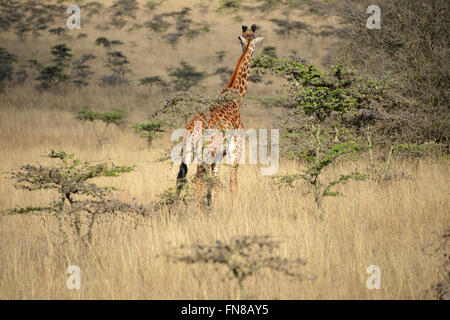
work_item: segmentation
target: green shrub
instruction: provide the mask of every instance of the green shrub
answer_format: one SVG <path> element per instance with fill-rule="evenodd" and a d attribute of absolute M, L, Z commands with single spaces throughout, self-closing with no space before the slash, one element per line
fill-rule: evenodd
<path fill-rule="evenodd" d="M 350 180 L 365 180 L 367 175 L 357 172 L 343 175 L 327 183 L 323 182 L 321 176 L 326 169 L 340 157 L 365 150 L 361 137 L 353 126 L 349 126 L 345 121 L 345 116 L 352 114 L 365 104 L 370 104 L 370 96 L 382 95 L 382 88 L 371 82 L 358 80 L 354 73 L 346 71 L 340 66 L 336 66 L 327 74 L 322 72 L 313 65 L 305 65 L 299 59 L 291 58 L 276 58 L 265 55 L 255 57 L 253 61 L 254 71 L 262 73 L 269 71 L 286 79 L 289 92 L 289 96 L 281 106 L 286 107 L 287 111 L 281 118 L 280 123 L 282 131 L 282 153 L 288 157 L 306 162 L 306 168 L 303 173 L 278 177 L 276 183 L 280 185 L 284 184 L 292 186 L 294 181 L 301 178 L 313 188 L 319 217 L 323 217 L 323 196 L 336 196 L 340 193 L 330 190 L 334 186 L 345 183 Z"/>
<path fill-rule="evenodd" d="M 85 64 L 90 60 L 92 60 L 96 58 L 94 55 L 90 54 L 85 54 L 79 59 L 75 60 L 72 64 L 72 76 L 71 76 L 73 83 L 77 86 L 87 86 L 88 84 L 87 80 L 88 80 L 91 75 L 93 75 L 93 73 L 90 69 L 89 65 Z"/>
<path fill-rule="evenodd" d="M 107 112 L 99 112 L 88 109 L 82 109 L 77 111 L 76 118 L 77 120 L 94 122 L 96 121 L 100 121 L 104 123 L 104 128 L 102 132 L 98 133 L 94 123 L 94 131 L 97 138 L 97 141 L 100 147 L 109 139 L 106 136 L 107 130 L 110 124 L 114 124 L 118 126 L 124 124 L 127 113 L 126 111 L 122 109 L 116 108 L 111 111 Z"/>
<path fill-rule="evenodd" d="M 127 66 L 130 62 L 128 61 L 126 56 L 120 51 L 110 51 L 106 53 L 107 61 L 106 66 L 111 70 L 112 74 L 101 77 L 103 84 L 113 86 L 126 84 L 130 81 L 126 77 L 131 71 Z"/>
<path fill-rule="evenodd" d="M 117 0 L 111 5 L 110 9 L 112 10 L 111 24 L 117 28 L 120 29 L 126 25 L 127 21 L 125 18 L 129 18 L 136 19 L 136 12 L 139 8 L 138 2 L 135 0 Z"/>
<path fill-rule="evenodd" d="M 72 56 L 70 52 L 72 49 L 65 44 L 59 44 L 51 47 L 51 53 L 54 57 L 53 61 L 57 64 L 44 67 L 41 71 L 39 76 L 36 80 L 40 80 L 40 84 L 39 88 L 44 89 L 49 89 L 57 86 L 71 79 L 71 75 L 64 73 L 67 68 Z"/>
<path fill-rule="evenodd" d="M 301 31 L 306 30 L 310 27 L 307 24 L 300 21 L 292 21 L 288 20 L 288 18 L 283 19 L 278 19 L 274 18 L 269 20 L 274 23 L 279 27 L 275 29 L 276 33 L 280 35 L 285 36 L 298 35 Z"/>
<path fill-rule="evenodd" d="M 262 54 L 267 55 L 272 57 L 277 58 L 276 49 L 276 48 L 272 46 L 268 46 L 263 48 Z"/>
<path fill-rule="evenodd" d="M 92 180 L 99 177 L 117 177 L 133 170 L 133 166 L 117 166 L 104 163 L 93 164 L 89 161 L 83 161 L 74 158 L 75 154 L 68 154 L 62 151 L 52 151 L 46 157 L 57 160 L 57 164 L 44 166 L 28 164 L 10 172 L 10 177 L 15 183 L 16 188 L 29 191 L 52 190 L 57 193 L 56 198 L 46 206 L 42 207 L 28 206 L 24 208 L 14 208 L 6 211 L 7 214 L 42 214 L 49 213 L 58 220 L 59 235 L 66 243 L 68 239 L 66 231 L 70 229 L 78 236 L 89 243 L 92 239 L 93 226 L 99 215 L 113 215 L 119 212 L 134 215 L 144 215 L 148 213 L 146 207 L 117 200 L 112 197 L 113 188 L 97 186 Z M 82 215 L 87 215 L 87 219 L 82 219 Z M 84 235 L 82 229 L 86 229 Z"/>
<path fill-rule="evenodd" d="M 1 47 L 0 48 L 0 90 L 2 90 L 4 86 L 5 80 L 10 80 L 12 79 L 13 69 L 14 71 L 13 65 L 17 60 L 17 56 L 8 52 L 7 50 Z"/>
<path fill-rule="evenodd" d="M 155 85 L 163 86 L 163 87 L 167 85 L 165 81 L 159 76 L 149 76 L 151 77 L 146 77 L 139 79 L 139 84 L 142 85 L 146 85 L 150 87 L 152 87 Z"/>
<path fill-rule="evenodd" d="M 83 109 L 78 111 L 76 117 L 78 120 L 91 121 L 100 120 L 107 124 L 114 124 L 119 125 L 124 123 L 124 118 L 127 113 L 124 109 L 114 109 L 109 112 L 99 112 L 88 109 Z"/>
<path fill-rule="evenodd" d="M 241 1 L 239 0 L 221 0 L 220 3 L 218 10 L 231 9 L 229 10 L 235 11 L 239 10 L 241 5 Z"/>
<path fill-rule="evenodd" d="M 181 91 L 185 91 L 194 86 L 197 86 L 206 76 L 204 72 L 200 72 L 196 70 L 196 68 L 190 65 L 187 62 L 183 61 L 180 63 L 180 67 L 174 68 L 168 68 L 169 73 L 168 73 L 171 78 L 173 78 L 172 82 L 171 82 L 175 89 Z"/>
<path fill-rule="evenodd" d="M 157 133 L 158 132 L 163 132 L 163 125 L 162 121 L 156 121 L 158 122 L 137 123 L 132 127 L 134 128 L 136 132 L 141 134 L 141 138 L 142 137 L 146 138 L 149 145 L 151 145 L 151 144 Z"/>

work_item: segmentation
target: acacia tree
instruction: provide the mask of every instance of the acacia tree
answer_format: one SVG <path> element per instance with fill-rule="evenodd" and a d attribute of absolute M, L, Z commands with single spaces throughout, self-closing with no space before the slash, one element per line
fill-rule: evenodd
<path fill-rule="evenodd" d="M 59 44 L 51 47 L 51 53 L 54 57 L 53 61 L 55 64 L 44 67 L 40 72 L 39 78 L 35 79 L 40 81 L 40 89 L 49 89 L 58 85 L 70 79 L 71 77 L 70 75 L 65 73 L 65 71 L 69 65 L 68 64 L 72 58 L 72 54 L 70 52 L 72 49 L 65 44 Z"/>
<path fill-rule="evenodd" d="M 182 246 L 174 249 L 172 252 L 165 255 L 168 260 L 188 264 L 208 264 L 221 266 L 226 269 L 231 279 L 234 279 L 238 283 L 242 299 L 246 299 L 246 292 L 244 286 L 244 281 L 254 275 L 256 275 L 263 269 L 278 272 L 294 279 L 300 280 L 315 280 L 314 276 L 305 275 L 302 271 L 303 267 L 307 262 L 302 259 L 293 259 L 283 258 L 276 254 L 281 242 L 268 235 L 260 236 L 255 235 L 253 236 L 243 236 L 235 237 L 226 242 L 216 241 L 215 244 L 197 244 L 190 247 Z"/>
<path fill-rule="evenodd" d="M 307 65 L 300 59 L 294 57 L 278 59 L 272 56 L 262 55 L 253 59 L 253 69 L 260 73 L 272 72 L 288 80 L 288 88 L 289 96 L 285 104 L 288 112 L 280 121 L 283 132 L 283 153 L 293 159 L 306 161 L 306 168 L 302 173 L 276 177 L 278 185 L 291 185 L 298 179 L 303 179 L 312 187 L 319 217 L 323 217 L 323 196 L 337 196 L 341 193 L 331 190 L 334 186 L 345 183 L 350 180 L 362 180 L 366 178 L 365 174 L 354 172 L 343 175 L 325 184 L 321 177 L 327 167 L 341 157 L 364 149 L 358 138 L 354 133 L 352 128 L 343 124 L 343 117 L 368 101 L 379 90 L 373 83 L 358 82 L 354 73 L 345 71 L 341 66 L 334 67 L 329 74 L 325 74 L 312 65 Z"/>
<path fill-rule="evenodd" d="M 127 112 L 122 109 L 116 108 L 108 112 L 102 112 L 94 111 L 90 109 L 82 109 L 77 111 L 76 118 L 77 120 L 93 122 L 94 131 L 97 137 L 98 144 L 101 148 L 107 140 L 106 133 L 108 128 L 110 124 L 114 124 L 118 126 L 122 125 L 125 121 L 125 119 Z M 104 127 L 103 132 L 99 134 L 95 128 L 95 122 L 99 122 L 97 121 L 104 122 Z"/>
<path fill-rule="evenodd" d="M 1 47 L 0 48 L 0 90 L 2 90 L 4 85 L 5 80 L 11 80 L 14 68 L 12 67 L 13 63 L 17 62 L 17 56 L 8 52 L 7 50 Z"/>
<path fill-rule="evenodd" d="M 45 166 L 28 164 L 10 172 L 10 177 L 14 182 L 16 188 L 29 191 L 46 190 L 53 190 L 57 192 L 56 198 L 46 206 L 28 206 L 24 208 L 14 208 L 6 211 L 9 215 L 37 213 L 50 213 L 58 219 L 59 233 L 65 243 L 68 239 L 65 230 L 70 226 L 76 235 L 90 243 L 92 239 L 92 232 L 97 216 L 106 214 L 113 215 L 119 212 L 135 215 L 145 215 L 149 212 L 145 206 L 117 200 L 112 197 L 113 188 L 99 186 L 91 181 L 98 177 L 117 177 L 134 169 L 130 166 L 117 166 L 104 163 L 93 164 L 89 161 L 82 161 L 74 158 L 74 154 L 68 154 L 62 151 L 52 151 L 46 156 L 59 162 L 55 164 Z M 86 219 L 82 219 L 82 213 L 88 214 Z M 84 234 L 82 230 L 86 229 Z"/>

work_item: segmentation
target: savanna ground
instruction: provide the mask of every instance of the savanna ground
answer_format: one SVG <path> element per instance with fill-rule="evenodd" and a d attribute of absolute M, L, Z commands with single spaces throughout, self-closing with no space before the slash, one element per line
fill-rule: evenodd
<path fill-rule="evenodd" d="M 279 256 L 305 259 L 302 273 L 316 279 L 300 281 L 266 269 L 244 281 L 248 299 L 432 299 L 437 297 L 432 287 L 444 279 L 442 255 L 435 252 L 436 244 L 449 225 L 449 166 L 446 157 L 390 158 L 389 170 L 392 174 L 401 173 L 397 179 L 351 181 L 342 188 L 344 196 L 324 198 L 324 220 L 317 219 L 315 203 L 306 183 L 298 182 L 291 188 L 278 188 L 270 177 L 261 176 L 258 165 L 239 166 L 239 203 L 233 211 L 228 184 L 230 168 L 223 168 L 220 175 L 222 186 L 213 214 L 196 214 L 194 209 L 173 213 L 164 208 L 139 220 L 112 218 L 93 226 L 93 239 L 88 246 L 68 231 L 68 242 L 61 244 L 56 218 L 34 214 L 0 216 L 0 299 L 236 299 L 241 297 L 236 283 L 230 279 L 224 268 L 200 264 L 188 265 L 167 260 L 163 256 L 175 247 L 214 243 L 245 235 L 269 235 L 281 241 Z M 1 32 L 1 46 L 18 56 L 19 64 L 34 59 L 46 65 L 51 61 L 50 46 L 66 42 L 75 58 L 89 52 L 98 57 L 90 64 L 93 74 L 87 86 L 60 85 L 56 90 L 39 90 L 32 70 L 23 82 L 6 87 L 0 94 L 0 171 L 5 172 L 29 163 L 46 164 L 52 162 L 42 156 L 52 150 L 63 150 L 84 160 L 103 161 L 136 166 L 132 172 L 118 177 L 100 177 L 95 182 L 117 188 L 117 198 L 147 204 L 158 201 L 161 193 L 174 185 L 179 166 L 157 160 L 171 147 L 170 133 L 161 133 L 150 145 L 130 128 L 128 124 L 143 122 L 169 92 L 163 88 L 138 85 L 138 79 L 158 75 L 168 83 L 167 69 L 177 67 L 182 60 L 208 75 L 189 91 L 210 95 L 222 88 L 223 83 L 216 71 L 220 66 L 233 69 L 241 51 L 237 38 L 242 24 L 257 24 L 265 38 L 258 51 L 272 45 L 279 56 L 298 55 L 321 68 L 327 69 L 327 58 L 337 40 L 335 33 L 320 32 L 339 27 L 339 19 L 333 15 L 333 4 L 316 1 L 301 1 L 294 7 L 276 6 L 267 11 L 261 5 L 271 1 L 171 1 L 167 0 L 147 11 L 142 0 L 134 18 L 120 29 L 110 25 L 109 7 L 114 1 L 100 1 L 105 7 L 90 18 L 82 18 L 82 28 L 61 34 L 20 37 L 12 31 Z M 166 41 L 169 36 L 134 24 L 143 24 L 155 14 L 179 11 L 184 7 L 191 7 L 189 19 L 209 27 L 193 38 L 180 37 L 174 45 Z M 117 48 L 124 53 L 130 62 L 129 84 L 113 86 L 103 85 L 98 77 L 108 73 L 105 67 L 105 48 L 95 45 L 95 39 L 102 36 L 125 43 Z M 18 207 L 45 205 L 55 194 L 45 190 L 30 192 L 16 189 L 6 173 L 0 180 L 0 210 Z M 75 112 L 82 108 L 106 111 L 117 107 L 128 110 L 127 125 L 107 127 L 107 141 L 100 146 L 97 135 L 103 124 L 77 121 Z M 273 128 L 274 111 L 253 99 L 247 99 L 241 111 L 245 128 Z M 368 153 L 352 161 L 343 157 L 324 172 L 325 180 L 349 170 L 367 171 L 370 166 Z M 270 97 L 283 91 L 278 78 L 269 83 L 249 83 L 247 97 Z M 298 20 L 308 25 L 308 32 L 298 30 L 289 35 L 275 32 L 276 26 L 270 19 Z M 81 290 L 69 290 L 66 285 L 68 265 L 78 265 L 81 270 Z M 368 290 L 366 283 L 370 264 L 381 268 L 381 289 Z M 278 174 L 299 172 L 305 164 L 282 158 Z M 217 9 L 225 3 L 242 3 L 239 9 Z M 385 168 L 386 158 L 375 159 L 375 167 Z M 58 19 L 53 25 L 65 27 L 65 19 Z M 226 51 L 222 59 L 217 56 L 218 51 Z M 196 170 L 190 166 L 189 177 Z M 84 32 L 88 37 L 77 37 Z"/>

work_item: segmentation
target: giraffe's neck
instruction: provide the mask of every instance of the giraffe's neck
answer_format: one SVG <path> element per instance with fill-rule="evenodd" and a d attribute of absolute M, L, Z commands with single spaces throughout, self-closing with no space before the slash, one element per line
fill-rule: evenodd
<path fill-rule="evenodd" d="M 244 51 L 240 57 L 227 86 L 224 90 L 225 91 L 230 88 L 232 88 L 238 91 L 240 96 L 244 98 L 247 88 L 248 80 L 250 72 L 251 59 L 253 54 L 253 50 L 250 45 L 250 43 L 248 43 Z"/>

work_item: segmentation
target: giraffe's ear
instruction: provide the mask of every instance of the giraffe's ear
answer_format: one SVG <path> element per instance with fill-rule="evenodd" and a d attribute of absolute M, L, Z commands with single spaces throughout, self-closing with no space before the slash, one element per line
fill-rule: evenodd
<path fill-rule="evenodd" d="M 242 46 L 245 46 L 247 43 L 246 38 L 242 37 L 243 36 L 238 36 L 238 38 Z"/>
<path fill-rule="evenodd" d="M 261 42 L 263 42 L 261 41 L 265 38 L 263 37 L 256 37 L 254 40 L 255 45 Z"/>

